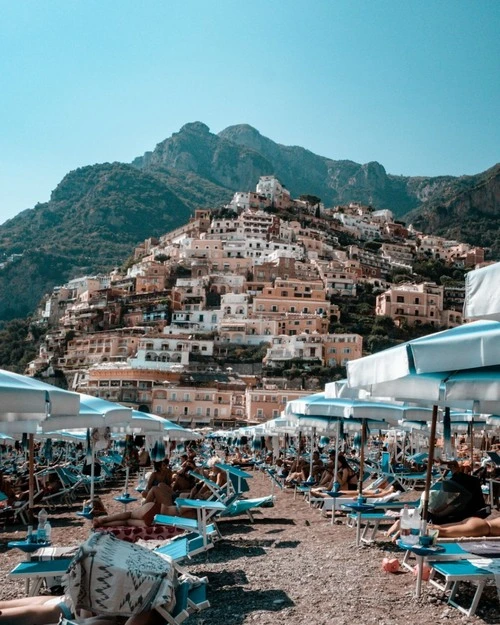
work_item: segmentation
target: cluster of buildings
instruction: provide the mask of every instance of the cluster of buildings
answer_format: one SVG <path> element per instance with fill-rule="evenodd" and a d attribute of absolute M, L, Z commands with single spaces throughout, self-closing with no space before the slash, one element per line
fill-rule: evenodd
<path fill-rule="evenodd" d="M 391 317 L 396 324 L 428 324 L 440 329 L 462 323 L 463 289 L 428 283 L 390 283 L 395 269 L 411 274 L 417 259 L 438 259 L 459 267 L 472 267 L 484 261 L 484 250 L 418 233 L 394 220 L 390 211 L 376 211 L 358 204 L 327 209 L 320 203 L 312 206 L 305 200 L 292 200 L 288 191 L 274 176 L 261 177 L 255 192 L 236 193 L 224 211 L 196 210 L 189 223 L 156 239 L 150 238 L 137 247 L 129 267 L 102 275 L 80 277 L 54 289 L 41 304 L 38 318 L 47 324 L 47 333 L 37 358 L 29 364 L 29 373 L 62 369 L 73 389 L 152 412 L 189 427 L 230 427 L 245 423 L 257 423 L 278 416 L 287 402 L 309 392 L 300 376 L 295 383 L 282 373 L 293 366 L 338 368 L 362 355 L 363 336 L 335 333 L 331 329 L 341 322 L 339 303 L 344 298 L 355 299 L 359 285 L 371 284 L 378 294 L 375 314 Z M 352 244 L 341 246 L 338 239 L 347 237 Z"/>

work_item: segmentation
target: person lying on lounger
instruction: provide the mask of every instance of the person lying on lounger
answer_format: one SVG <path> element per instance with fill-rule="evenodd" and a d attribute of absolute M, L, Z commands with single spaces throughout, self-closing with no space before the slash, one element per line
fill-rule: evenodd
<path fill-rule="evenodd" d="M 390 495 L 395 495 L 397 492 L 402 490 L 398 483 L 391 484 L 385 479 L 381 479 L 379 478 L 363 489 L 362 496 L 368 498 L 372 499 L 374 498 L 381 499 Z M 312 496 L 328 498 L 330 492 L 334 490 L 335 482 L 333 478 L 327 488 L 317 488 L 311 489 Z M 342 492 L 344 492 L 347 497 L 351 498 L 356 496 L 356 492 L 343 489 L 338 489 Z"/>
<path fill-rule="evenodd" d="M 471 517 L 460 522 L 443 525 L 433 525 L 432 527 L 439 530 L 438 536 L 444 538 L 475 537 L 483 537 L 487 536 L 496 537 L 500 537 L 500 517 L 485 519 L 477 517 Z"/>
<path fill-rule="evenodd" d="M 151 488 L 145 501 L 140 507 L 124 512 L 94 518 L 93 524 L 95 528 L 104 528 L 128 526 L 137 527 L 150 527 L 156 514 L 175 516 L 180 516 L 188 518 L 196 518 L 196 510 L 182 508 L 178 509 L 175 504 L 176 496 L 192 499 L 207 500 L 213 492 L 203 481 L 199 480 L 191 490 L 181 493 L 174 493 L 172 488 L 165 483 L 161 483 Z M 209 473 L 209 478 L 221 488 L 226 482 L 227 476 L 224 471 L 214 465 L 220 459 L 214 457 L 212 467 Z"/>
<path fill-rule="evenodd" d="M 62 617 L 69 619 L 74 618 L 66 596 L 35 596 L 9 600 L 0 601 L 0 624 L 7 625 L 56 625 Z M 150 610 L 141 614 L 127 618 L 122 616 L 113 618 L 96 616 L 77 620 L 80 625 L 153 625 L 158 622 L 158 613 Z"/>

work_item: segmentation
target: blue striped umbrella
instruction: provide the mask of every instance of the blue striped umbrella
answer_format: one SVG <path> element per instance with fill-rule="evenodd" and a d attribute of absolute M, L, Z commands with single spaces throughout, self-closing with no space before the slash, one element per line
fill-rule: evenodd
<path fill-rule="evenodd" d="M 254 437 L 252 441 L 252 449 L 256 451 L 257 451 L 261 450 L 262 446 L 260 437 Z"/>
<path fill-rule="evenodd" d="M 447 457 L 451 457 L 451 421 L 450 408 L 446 407 L 444 412 L 443 419 L 443 445 L 446 458 Z"/>
<path fill-rule="evenodd" d="M 52 438 L 47 438 L 44 444 L 43 452 L 43 456 L 44 456 L 47 462 L 51 462 L 53 458 L 52 442 Z"/>
<path fill-rule="evenodd" d="M 90 428 L 87 428 L 86 439 L 86 459 L 90 465 L 91 462 L 92 464 L 92 455 L 93 457 L 91 441 Z"/>
<path fill-rule="evenodd" d="M 160 462 L 164 460 L 166 455 L 165 450 L 165 446 L 162 440 L 157 440 L 154 444 L 150 454 L 152 462 Z"/>

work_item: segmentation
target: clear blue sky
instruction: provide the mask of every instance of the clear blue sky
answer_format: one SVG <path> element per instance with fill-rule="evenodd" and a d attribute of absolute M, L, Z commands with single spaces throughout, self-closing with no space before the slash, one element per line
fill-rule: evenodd
<path fill-rule="evenodd" d="M 191 121 L 202 120 L 215 132 L 235 123 L 248 123 L 278 143 L 300 145 L 331 158 L 381 162 L 389 173 L 409 175 L 471 174 L 482 171 L 500 160 L 500 0 L 104 0 L 0 0 L 0 223 L 36 203 L 49 200 L 51 191 L 69 170 L 84 165 L 108 161 L 130 161 Z"/>

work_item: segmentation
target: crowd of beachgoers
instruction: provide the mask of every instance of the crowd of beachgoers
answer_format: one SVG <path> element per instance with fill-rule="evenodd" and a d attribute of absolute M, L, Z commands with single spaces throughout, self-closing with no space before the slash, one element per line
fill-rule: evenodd
<path fill-rule="evenodd" d="M 442 618 L 494 623 L 499 610 L 495 587 L 485 589 L 475 616 L 467 617 L 448 605 L 446 595 L 426 582 L 420 597 L 415 596 L 415 573 L 402 565 L 404 550 L 398 546 L 400 511 L 418 507 L 426 464 L 426 453 L 414 454 L 395 462 L 396 454 L 386 449 L 383 440 L 372 440 L 364 468 L 360 466 L 360 451 L 347 446 L 341 453 L 330 444 L 310 451 L 305 440 L 286 438 L 278 455 L 264 439 L 254 446 L 232 446 L 222 439 L 168 446 L 164 458 L 152 458 L 139 439 L 124 457 L 120 449 L 99 453 L 93 468 L 96 494 L 89 500 L 90 460 L 83 445 L 54 444 L 51 460 L 43 457 L 43 444 L 38 447 L 33 511 L 29 507 L 28 464 L 23 446 L 2 447 L 1 493 L 1 551 L 0 623 L 56 623 L 76 609 L 59 576 L 42 586 L 38 597 L 25 600 L 26 578 L 11 578 L 8 574 L 27 558 L 26 553 L 8 543 L 25 541 L 29 525 L 36 534 L 39 517 L 48 512 L 51 547 L 77 547 L 92 535 L 105 534 L 138 544 L 145 549 L 162 548 L 184 536 L 190 521 L 196 523 L 199 508 L 181 505 L 184 500 L 203 502 L 221 501 L 229 514 L 209 519 L 217 527 L 204 535 L 204 544 L 179 563 L 196 579 L 205 580 L 208 604 L 194 606 L 190 622 L 209 623 L 316 623 L 379 622 L 389 624 L 415 621 L 415 610 L 419 609 L 419 623 L 430 623 Z M 471 462 L 437 462 L 434 469 L 439 481 L 457 485 L 452 497 L 446 497 L 446 514 L 437 508 L 444 503 L 443 495 L 431 501 L 428 527 L 434 531 L 434 538 L 500 537 L 497 490 L 485 498 L 486 489 L 498 472 L 493 455 L 480 454 Z M 357 501 L 361 492 L 364 502 L 388 511 L 378 531 L 359 540 L 353 512 L 342 504 Z M 139 625 L 164 622 L 155 610 L 136 615 L 111 616 L 115 622 Z M 110 622 L 111 615 L 103 614 L 91 621 L 87 612 L 74 622 Z M 179 517 L 178 527 L 165 535 L 162 521 Z M 472 596 L 471 585 L 464 585 L 461 594 Z M 384 455 L 391 457 L 389 470 L 382 466 Z M 173 602 L 168 606 L 176 619 Z"/>

